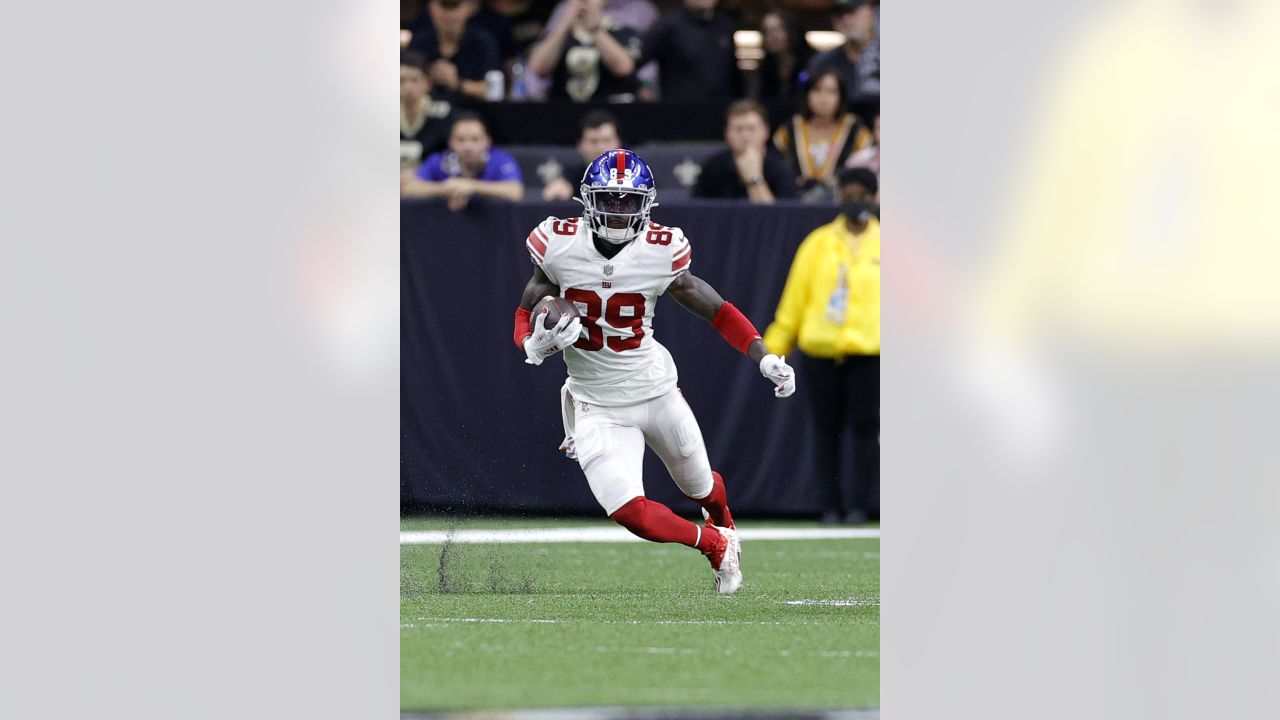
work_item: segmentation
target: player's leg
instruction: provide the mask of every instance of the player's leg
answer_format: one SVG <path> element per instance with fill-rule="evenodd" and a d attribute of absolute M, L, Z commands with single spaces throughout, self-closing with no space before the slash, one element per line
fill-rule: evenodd
<path fill-rule="evenodd" d="M 727 504 L 722 477 L 711 471 L 701 433 L 692 411 L 677 389 L 665 395 L 636 407 L 645 413 L 639 423 L 647 443 L 663 461 L 672 477 L 684 493 L 702 506 L 710 521 L 704 529 L 704 536 L 714 534 L 718 536 L 709 550 L 699 547 L 711 562 L 717 593 L 733 593 L 742 585 L 742 574 L 740 565 L 741 547 Z"/>
<path fill-rule="evenodd" d="M 715 549 L 719 535 L 677 516 L 663 504 L 648 500 L 643 494 L 642 471 L 644 436 L 632 417 L 637 412 L 637 408 L 610 408 L 578 403 L 575 421 L 575 442 L 578 459 L 594 495 L 609 517 L 639 537 L 656 542 L 677 542 L 707 552 Z"/>
<path fill-rule="evenodd" d="M 676 390 L 648 403 L 649 413 L 642 428 L 647 443 L 659 457 L 682 492 L 703 507 L 710 521 L 716 526 L 734 528 L 733 518 L 727 503 L 727 494 L 722 476 L 711 469 L 702 434 L 694 413 L 680 392 Z"/>

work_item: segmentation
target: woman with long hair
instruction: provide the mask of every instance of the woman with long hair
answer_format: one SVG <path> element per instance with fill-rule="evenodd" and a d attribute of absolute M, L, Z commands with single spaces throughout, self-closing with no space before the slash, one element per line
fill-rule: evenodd
<path fill-rule="evenodd" d="M 766 13 L 761 21 L 760 30 L 765 54 L 758 67 L 759 97 L 763 100 L 778 98 L 793 99 L 799 94 L 800 78 L 814 53 L 805 40 L 799 24 L 795 17 L 779 9 L 773 9 Z"/>
<path fill-rule="evenodd" d="M 846 109 L 846 89 L 837 70 L 828 68 L 820 70 L 808 78 L 803 86 L 800 111 L 775 131 L 773 141 L 778 150 L 791 161 L 798 174 L 797 182 L 803 192 L 823 188 L 833 190 L 836 184 L 836 173 L 851 154 L 873 143 L 873 134 L 857 117 Z"/>

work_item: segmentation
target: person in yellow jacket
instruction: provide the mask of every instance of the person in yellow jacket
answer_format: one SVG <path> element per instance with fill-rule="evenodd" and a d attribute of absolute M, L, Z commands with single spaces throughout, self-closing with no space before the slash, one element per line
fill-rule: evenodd
<path fill-rule="evenodd" d="M 783 356 L 798 346 L 803 354 L 799 367 L 805 376 L 815 428 L 816 467 L 823 492 L 823 522 L 859 523 L 878 517 L 880 300 L 880 227 L 869 203 L 846 202 L 836 220 L 813 231 L 798 248 L 773 320 L 763 339 L 769 352 Z M 846 424 L 852 438 L 852 477 L 841 477 L 841 443 Z"/>

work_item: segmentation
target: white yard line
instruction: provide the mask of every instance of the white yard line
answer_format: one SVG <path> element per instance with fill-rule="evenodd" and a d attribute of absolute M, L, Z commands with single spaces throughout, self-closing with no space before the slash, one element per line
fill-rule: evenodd
<path fill-rule="evenodd" d="M 450 625 L 484 623 L 511 624 L 562 624 L 578 626 L 585 625 L 745 625 L 761 626 L 830 625 L 825 621 L 763 621 L 741 620 L 597 620 L 485 618 L 423 617 L 418 617 L 412 622 L 401 623 L 401 629 L 425 627 L 445 627 Z"/>
<path fill-rule="evenodd" d="M 822 606 L 845 607 L 879 607 L 879 600 L 845 599 L 847 600 L 821 600 L 799 599 L 797 600 L 783 601 L 783 604 L 797 606 Z"/>
<path fill-rule="evenodd" d="M 607 543 L 644 541 L 620 527 L 581 527 L 577 528 L 503 529 L 480 530 L 476 529 L 433 531 L 401 531 L 400 544 L 441 544 L 446 542 L 471 544 L 486 543 L 564 543 L 587 542 Z M 766 540 L 872 539 L 880 539 L 880 528 L 746 528 L 739 530 L 740 539 L 749 541 Z"/>

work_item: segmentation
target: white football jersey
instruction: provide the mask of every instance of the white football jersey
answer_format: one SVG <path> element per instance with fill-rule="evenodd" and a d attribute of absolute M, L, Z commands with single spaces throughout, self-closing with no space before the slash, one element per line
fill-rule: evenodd
<path fill-rule="evenodd" d="M 610 260 L 598 253 L 586 223 L 579 217 L 566 219 L 548 217 L 530 233 L 525 245 L 534 263 L 559 287 L 561 296 L 575 303 L 582 318 L 584 337 L 564 351 L 569 390 L 576 399 L 604 406 L 630 406 L 665 394 L 677 386 L 677 372 L 669 352 L 657 341 L 651 324 L 657 301 L 677 275 L 691 267 L 691 246 L 680 229 L 652 223 Z"/>

